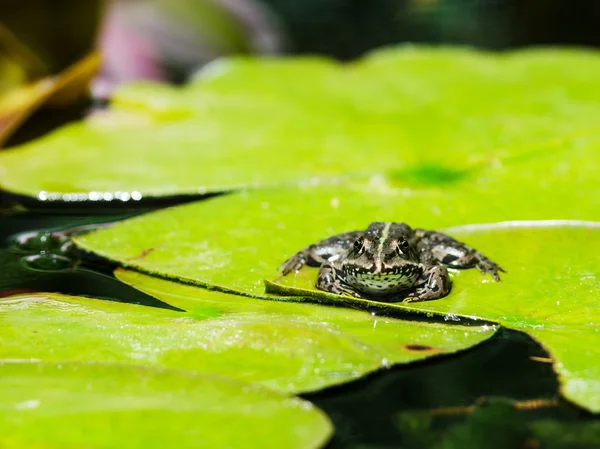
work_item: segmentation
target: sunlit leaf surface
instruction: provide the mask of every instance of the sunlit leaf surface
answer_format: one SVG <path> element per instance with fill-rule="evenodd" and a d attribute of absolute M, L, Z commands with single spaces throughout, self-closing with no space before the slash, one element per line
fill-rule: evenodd
<path fill-rule="evenodd" d="M 491 326 L 455 326 L 448 324 L 413 322 L 372 315 L 364 311 L 304 304 L 267 301 L 216 292 L 178 284 L 121 270 L 118 275 L 123 280 L 181 310 L 175 311 L 90 299 L 47 294 L 0 299 L 3 324 L 0 330 L 0 359 L 34 359 L 57 362 L 64 361 L 117 362 L 151 365 L 213 373 L 266 386 L 285 393 L 313 390 L 348 381 L 380 368 L 465 349 L 490 337 L 495 329 Z"/>
<path fill-rule="evenodd" d="M 42 199 L 63 199 L 63 195 L 81 194 L 83 199 L 98 200 L 98 191 L 125 201 L 135 196 L 158 196 L 222 191 L 233 188 L 305 181 L 324 176 L 358 176 L 375 172 L 393 172 L 404 185 L 419 185 L 428 175 L 446 182 L 463 181 L 485 169 L 494 170 L 511 161 L 557 151 L 597 135 L 600 112 L 600 59 L 596 54 L 579 50 L 540 50 L 494 55 L 457 49 L 422 49 L 404 48 L 379 51 L 352 65 L 339 65 L 323 59 L 238 59 L 214 62 L 196 81 L 182 88 L 140 83 L 123 88 L 113 99 L 113 106 L 101 120 L 95 118 L 63 128 L 45 138 L 0 156 L 0 188 Z"/>
<path fill-rule="evenodd" d="M 260 388 L 213 376 L 127 365 L 29 362 L 0 361 L 0 444 L 7 449 L 40 447 L 61 449 L 88 447 L 119 448 L 163 448 L 175 445 L 182 448 L 247 448 L 249 441 L 264 448 L 320 448 L 328 439 L 333 429 L 325 415 L 305 401 L 287 398 Z"/>

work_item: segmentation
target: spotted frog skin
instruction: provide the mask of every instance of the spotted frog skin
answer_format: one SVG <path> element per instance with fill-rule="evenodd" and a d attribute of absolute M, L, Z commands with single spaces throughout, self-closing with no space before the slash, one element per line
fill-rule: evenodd
<path fill-rule="evenodd" d="M 316 288 L 340 295 L 346 294 L 360 298 L 410 302 L 437 299 L 447 295 L 452 287 L 447 268 L 477 268 L 483 273 L 489 273 L 497 281 L 501 281 L 498 272 L 506 272 L 501 267 L 476 250 L 440 232 L 412 228 L 405 223 L 375 222 L 370 224 L 366 231 L 354 231 L 333 236 L 303 249 L 284 262 L 280 268 L 284 276 L 305 266 L 320 266 Z"/>

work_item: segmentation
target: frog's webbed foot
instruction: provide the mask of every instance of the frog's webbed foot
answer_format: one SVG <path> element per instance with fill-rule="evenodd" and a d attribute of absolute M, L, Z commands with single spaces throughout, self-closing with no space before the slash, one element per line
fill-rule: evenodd
<path fill-rule="evenodd" d="M 350 295 L 358 298 L 362 298 L 361 294 L 350 286 L 341 281 L 338 276 L 334 266 L 330 263 L 326 263 L 321 266 L 315 286 L 318 289 L 328 292 L 340 295 Z"/>
<path fill-rule="evenodd" d="M 424 301 L 438 299 L 447 295 L 451 289 L 451 281 L 447 269 L 442 265 L 436 265 L 426 270 L 423 274 L 415 289 L 406 296 L 408 297 L 401 302 L 411 302 Z"/>
<path fill-rule="evenodd" d="M 303 267 L 307 263 L 308 259 L 308 251 L 302 250 L 295 254 L 282 264 L 279 268 L 283 276 L 289 274 L 290 272 L 297 271 Z"/>
<path fill-rule="evenodd" d="M 489 259 L 482 254 L 477 251 L 478 260 L 475 266 L 482 274 L 490 273 L 496 282 L 500 282 L 501 280 L 498 272 L 506 273 L 506 270 Z"/>

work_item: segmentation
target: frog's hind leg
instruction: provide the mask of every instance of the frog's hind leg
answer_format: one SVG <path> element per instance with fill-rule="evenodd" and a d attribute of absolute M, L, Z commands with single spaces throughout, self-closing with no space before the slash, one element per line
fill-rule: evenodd
<path fill-rule="evenodd" d="M 411 302 L 424 301 L 438 299 L 447 295 L 451 289 L 451 281 L 446 267 L 438 264 L 427 269 L 423 274 L 417 284 L 417 287 L 408 296 L 403 302 Z"/>
<path fill-rule="evenodd" d="M 321 266 L 315 286 L 318 289 L 328 292 L 340 295 L 347 294 L 355 297 L 362 298 L 360 293 L 345 283 L 340 279 L 334 266 L 330 263 L 326 263 Z"/>

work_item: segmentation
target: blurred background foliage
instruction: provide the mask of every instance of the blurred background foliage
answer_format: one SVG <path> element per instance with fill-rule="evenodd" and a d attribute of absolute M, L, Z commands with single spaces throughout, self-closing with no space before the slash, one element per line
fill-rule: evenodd
<path fill-rule="evenodd" d="M 216 56 L 219 52 L 244 51 L 326 54 L 341 59 L 355 58 L 374 47 L 401 42 L 452 43 L 497 49 L 540 44 L 571 44 L 595 46 L 600 44 L 600 31 L 597 26 L 600 15 L 600 3 L 594 0 L 375 0 L 366 2 L 362 0 L 138 0 L 55 0 L 51 2 L 43 0 L 0 0 L 0 21 L 43 61 L 49 72 L 56 73 L 70 65 L 94 47 L 98 30 L 106 29 L 107 20 L 119 21 L 135 35 L 152 29 L 156 46 L 172 47 L 171 59 L 198 56 L 200 47 L 205 48 L 205 55 Z M 183 35 L 195 37 L 205 36 L 201 39 L 186 40 Z"/>
<path fill-rule="evenodd" d="M 20 1 L 10 0 L 0 0 L 0 21 L 8 29 L 43 62 L 49 73 L 57 73 L 85 55 L 93 48 L 96 33 L 101 11 L 101 0 L 88 0 L 84 1 L 70 0 L 24 0 Z"/>
<path fill-rule="evenodd" d="M 600 44 L 600 31 L 597 26 L 600 15 L 600 3 L 594 0 L 373 0 L 261 0 L 122 0 L 102 1 L 54 0 L 50 2 L 43 0 L 0 0 L 0 20 L 43 61 L 51 72 L 58 72 L 84 55 L 93 47 L 101 16 L 114 7 L 134 28 L 142 22 L 141 14 L 149 18 L 151 10 L 162 10 L 152 18 L 162 21 L 162 32 L 154 37 L 163 39 L 178 32 L 179 25 L 196 21 L 197 27 L 209 27 L 209 21 L 196 17 L 204 12 L 214 23 L 217 11 L 231 18 L 239 27 L 242 34 L 268 32 L 267 28 L 277 28 L 285 38 L 285 50 L 292 53 L 321 53 L 344 59 L 354 58 L 374 47 L 399 42 L 459 43 L 495 49 L 536 44 L 574 44 L 595 46 Z M 129 15 L 128 9 L 137 8 L 138 18 Z M 173 19 L 179 23 L 172 29 Z"/>
<path fill-rule="evenodd" d="M 600 2 L 592 0 L 363 0 L 89 0 L 84 2 L 76 0 L 0 0 L 0 145 L 11 146 L 39 135 L 66 121 L 81 117 L 90 111 L 90 106 L 106 103 L 117 84 L 138 79 L 148 79 L 179 83 L 187 80 L 207 63 L 221 56 L 233 54 L 320 54 L 343 60 L 351 60 L 376 47 L 398 43 L 456 44 L 496 50 L 535 45 L 563 45 L 596 46 L 600 44 Z M 57 95 L 58 86 L 51 87 L 39 82 L 70 68 L 71 72 L 60 85 L 76 85 Z M 88 61 L 72 67 L 97 48 L 102 56 L 101 67 Z M 89 81 L 94 104 L 72 93 L 87 89 Z M 32 128 L 27 118 L 34 113 L 42 116 Z"/>

